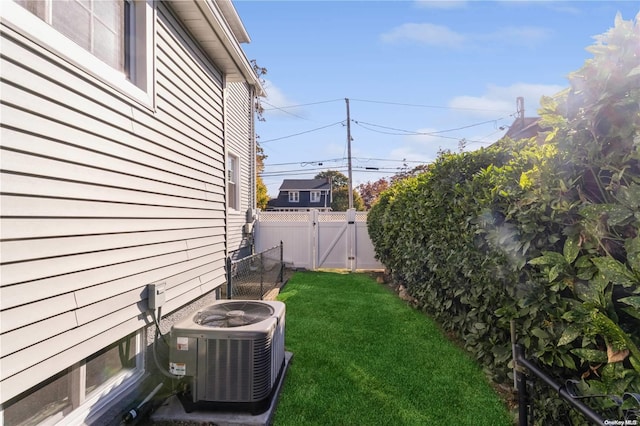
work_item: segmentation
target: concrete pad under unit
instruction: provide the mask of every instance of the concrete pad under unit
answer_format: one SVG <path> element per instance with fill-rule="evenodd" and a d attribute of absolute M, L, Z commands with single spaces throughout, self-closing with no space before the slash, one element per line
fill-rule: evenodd
<path fill-rule="evenodd" d="M 285 352 L 285 362 L 282 373 L 278 381 L 275 385 L 275 391 L 268 409 L 264 412 L 257 415 L 253 415 L 249 413 L 217 411 L 195 411 L 187 413 L 176 395 L 172 396 L 151 415 L 151 424 L 160 426 L 169 425 L 199 426 L 204 425 L 229 426 L 266 426 L 270 425 L 277 405 L 287 371 L 293 355 L 291 352 Z"/>

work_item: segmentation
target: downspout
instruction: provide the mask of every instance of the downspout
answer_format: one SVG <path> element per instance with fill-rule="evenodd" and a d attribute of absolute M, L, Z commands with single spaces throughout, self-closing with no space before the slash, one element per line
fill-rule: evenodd
<path fill-rule="evenodd" d="M 225 197 L 224 206 L 225 228 L 225 258 L 229 256 L 229 217 L 228 170 L 228 142 L 227 138 L 228 120 L 228 87 L 227 77 L 225 73 L 222 78 L 222 109 L 223 117 L 222 122 L 223 126 L 222 133 L 223 144 L 224 184 L 224 191 Z"/>
<path fill-rule="evenodd" d="M 252 183 L 250 181 L 252 198 L 251 202 L 251 208 L 257 209 L 257 157 L 257 143 L 255 127 L 256 101 L 256 91 L 254 86 L 247 83 L 249 85 L 250 97 L 250 120 L 249 124 L 250 130 L 250 143 L 251 167 L 253 172 L 251 175 Z"/>
<path fill-rule="evenodd" d="M 249 87 L 250 111 L 249 123 L 250 131 L 250 151 L 251 159 L 250 164 L 253 172 L 251 174 L 250 188 L 251 200 L 250 199 L 251 208 L 257 210 L 257 180 L 258 176 L 257 165 L 257 143 L 255 126 L 256 106 L 256 101 L 257 97 L 256 93 L 255 86 L 247 83 Z M 255 229 L 253 226 L 250 238 L 250 251 L 252 255 L 255 253 Z"/>

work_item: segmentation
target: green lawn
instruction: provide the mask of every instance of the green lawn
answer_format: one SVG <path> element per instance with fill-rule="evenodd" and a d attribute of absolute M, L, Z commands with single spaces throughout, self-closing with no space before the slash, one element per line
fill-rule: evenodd
<path fill-rule="evenodd" d="M 278 296 L 286 305 L 286 350 L 294 353 L 274 419 L 274 425 L 475 425 L 512 425 L 508 411 L 486 380 L 477 364 L 444 336 L 435 324 L 423 314 L 409 307 L 387 288 L 365 274 L 345 274 L 325 272 L 297 272 Z"/>

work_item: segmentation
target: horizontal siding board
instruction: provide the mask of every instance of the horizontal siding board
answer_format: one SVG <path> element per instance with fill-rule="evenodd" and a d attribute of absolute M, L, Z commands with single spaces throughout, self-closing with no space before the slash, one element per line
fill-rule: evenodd
<path fill-rule="evenodd" d="M 211 245 L 180 252 L 168 253 L 153 257 L 134 260 L 124 263 L 105 266 L 95 269 L 83 270 L 68 274 L 50 277 L 9 286 L 0 287 L 0 302 L 2 310 L 79 290 L 75 295 L 78 306 L 96 302 L 130 290 L 139 287 L 141 281 L 144 285 L 165 278 L 167 269 L 171 266 L 175 266 L 176 273 L 189 268 L 189 261 L 212 263 L 212 268 L 216 267 L 215 262 L 219 259 L 220 265 L 224 264 L 224 256 L 220 254 L 224 246 L 223 242 L 216 245 Z M 136 276 L 137 281 L 130 278 Z"/>
<path fill-rule="evenodd" d="M 25 174 L 55 179 L 104 186 L 107 182 L 110 187 L 121 188 L 143 192 L 171 195 L 203 200 L 209 200 L 212 196 L 207 193 L 207 185 L 201 181 L 180 177 L 172 180 L 175 176 L 163 171 L 159 172 L 142 165 L 107 156 L 93 153 L 64 144 L 53 143 L 49 149 L 59 148 L 58 151 L 71 154 L 64 162 L 48 156 L 47 149 L 40 148 L 37 152 L 23 152 L 32 148 L 21 142 L 45 144 L 50 141 L 25 134 L 18 134 L 8 129 L 4 129 L 0 134 L 4 141 L 11 139 L 14 146 L 19 147 L 22 152 L 6 149 L 1 150 L 0 162 L 2 170 L 6 172 Z M 84 158 L 84 163 L 71 162 L 73 157 Z M 121 170 L 127 170 L 129 174 L 123 174 Z"/>
<path fill-rule="evenodd" d="M 229 241 L 228 242 L 230 250 L 235 250 L 241 247 L 243 237 L 242 228 L 245 222 L 245 215 L 237 213 L 230 212 L 228 215 L 228 230 L 229 228 L 228 237 Z"/>
<path fill-rule="evenodd" d="M 132 304 L 132 302 L 137 301 L 137 306 L 140 312 L 144 312 L 147 310 L 146 295 L 143 299 L 142 294 L 146 292 L 146 287 L 142 287 L 120 294 L 80 308 L 75 311 L 77 323 L 80 326 L 87 324 L 98 318 L 106 316 L 113 312 L 118 310 L 125 306 Z"/>
<path fill-rule="evenodd" d="M 115 219 L 122 218 L 198 218 L 202 219 L 209 218 L 218 218 L 225 213 L 211 209 L 191 209 L 168 206 L 138 205 L 90 200 L 82 200 L 47 198 L 34 198 L 23 196 L 4 195 L 0 200 L 3 216 L 20 217 L 82 217 L 111 218 Z"/>
<path fill-rule="evenodd" d="M 0 241 L 0 258 L 2 263 L 14 262 L 71 255 L 76 254 L 95 252 L 167 242 L 183 241 L 195 238 L 209 237 L 222 235 L 223 230 L 216 228 L 193 228 L 191 229 L 180 229 L 161 231 L 137 232 L 116 234 L 71 236 L 59 238 L 33 239 L 4 241 Z M 51 222 L 50 226 L 54 226 L 55 222 Z"/>
<path fill-rule="evenodd" d="M 72 292 L 59 296 L 7 310 L 2 312 L 3 319 L 0 325 L 0 333 L 4 333 L 72 310 L 77 307 L 76 298 Z M 100 300 L 82 307 L 76 311 L 77 325 L 83 325 L 98 317 L 113 311 L 115 307 L 136 300 L 141 300 L 140 305 L 141 312 L 146 310 L 146 283 L 145 285 L 104 300 Z M 210 261 L 214 258 L 204 258 L 205 263 L 197 266 L 197 260 L 189 263 L 190 269 L 183 270 L 184 265 L 179 269 L 179 273 L 162 279 L 168 288 L 179 286 L 179 283 L 196 279 L 200 281 L 208 281 L 215 277 L 224 277 L 224 263 L 220 261 L 216 262 Z M 82 296 L 83 290 L 77 292 L 78 300 L 82 303 L 86 298 Z M 84 292 L 96 292 L 95 288 L 84 289 Z M 168 301 L 172 295 L 168 293 Z"/>
<path fill-rule="evenodd" d="M 154 178 L 166 171 L 168 177 L 162 180 L 180 183 L 178 179 L 185 178 L 185 183 L 194 181 L 209 182 L 216 169 L 205 167 L 200 163 L 193 162 L 193 166 L 204 167 L 204 171 L 185 166 L 172 160 L 166 160 L 155 155 L 151 152 L 144 152 L 105 138 L 96 134 L 88 133 L 81 129 L 66 126 L 61 123 L 6 105 L 2 105 L 1 113 L 3 125 L 18 129 L 26 122 L 30 123 L 30 133 L 35 134 L 46 140 L 47 144 L 55 141 L 61 144 L 70 143 L 67 141 L 82 141 L 82 148 L 89 151 L 98 152 L 102 153 L 102 157 L 109 156 L 114 160 L 122 160 L 125 167 L 119 170 L 128 175 L 127 169 L 141 170 L 148 168 L 149 172 L 147 177 Z M 50 149 L 49 145 L 38 149 L 35 142 L 44 142 L 37 138 L 23 139 L 19 142 L 30 142 L 29 146 L 3 137 L 3 145 L 17 150 L 37 153 L 41 150 Z M 60 158 L 58 154 L 53 153 L 53 158 Z M 62 135 L 66 139 L 62 141 L 58 140 Z M 109 134 L 109 129 L 105 128 L 103 130 Z M 157 147 L 158 152 L 163 148 Z M 186 184 L 183 186 L 194 186 Z M 88 151 L 87 155 L 92 155 Z"/>
<path fill-rule="evenodd" d="M 28 325 L 18 329 L 0 335 L 0 357 L 4 357 L 20 350 L 34 345 L 51 337 L 72 329 L 77 326 L 76 317 L 73 312 L 66 312 L 66 313 L 48 318 L 46 320 Z"/>
<path fill-rule="evenodd" d="M 78 306 L 84 306 L 95 303 L 117 294 L 139 288 L 142 290 L 147 287 L 141 287 L 153 282 L 165 282 L 168 288 L 182 281 L 186 275 L 189 278 L 191 270 L 198 269 L 196 273 L 204 274 L 208 271 L 219 269 L 224 271 L 224 259 L 212 254 L 208 254 L 185 262 L 173 264 L 168 264 L 160 268 L 143 272 L 135 275 L 124 277 L 107 282 L 77 290 L 75 294 Z"/>
<path fill-rule="evenodd" d="M 0 333 L 4 333 L 45 319 L 72 310 L 76 308 L 76 302 L 73 294 L 68 293 L 30 304 L 17 307 L 10 310 L 1 312 L 2 318 L 0 322 Z"/>
<path fill-rule="evenodd" d="M 215 269 L 200 276 L 200 279 L 203 285 L 210 283 L 215 283 L 215 286 L 219 285 L 226 282 L 226 277 L 224 269 Z"/>
<path fill-rule="evenodd" d="M 224 278 L 224 276 L 218 276 L 213 279 L 212 279 L 202 283 L 200 287 L 202 292 L 202 294 L 206 294 L 222 286 L 226 282 Z"/>
<path fill-rule="evenodd" d="M 40 94 L 36 99 L 25 105 L 31 105 L 35 102 L 42 102 L 41 94 L 45 95 L 48 105 L 54 105 L 57 109 L 67 110 L 69 114 L 78 114 L 89 118 L 88 112 L 109 124 L 123 130 L 135 132 L 138 136 L 146 138 L 150 141 L 157 141 L 162 134 L 154 129 L 170 129 L 160 122 L 145 109 L 133 108 L 127 103 L 113 103 L 113 97 L 104 96 L 97 98 L 90 98 L 67 86 L 59 84 L 59 80 L 67 81 L 71 79 L 74 83 L 87 83 L 71 74 L 67 76 L 67 71 L 47 61 L 40 62 L 41 69 L 35 71 L 30 67 L 24 67 L 18 62 L 2 60 L 3 79 L 12 83 L 2 87 L 3 91 L 12 90 L 20 90 L 31 93 L 31 88 L 38 87 Z M 207 157 L 219 155 L 221 151 L 196 142 L 197 150 L 186 145 L 181 148 L 174 148 L 175 154 L 181 155 L 188 154 L 204 164 L 208 161 L 200 155 L 204 151 Z M 171 138 L 166 140 L 178 144 L 184 142 L 184 135 L 171 134 L 169 131 L 167 135 Z M 55 81 L 42 77 L 43 74 L 58 75 L 60 79 Z M 65 99 L 65 106 L 60 105 L 52 99 Z M 6 47 L 11 50 L 20 48 L 9 42 Z M 95 97 L 101 93 L 94 90 L 89 92 Z M 103 99 L 112 101 L 108 106 L 104 106 Z M 211 114 L 219 118 L 220 113 L 212 110 Z M 86 127 L 84 121 L 80 121 L 82 127 Z M 79 122 L 71 119 L 72 124 Z M 3 43 L 3 51 L 6 49 Z M 24 102 L 20 105 L 25 106 Z"/>
<path fill-rule="evenodd" d="M 172 72 L 172 68 L 164 67 L 158 71 L 157 78 L 158 87 L 162 89 L 163 99 L 168 101 L 175 107 L 180 110 L 187 111 L 185 115 L 192 116 L 192 112 L 195 116 L 204 118 L 204 122 L 196 121 L 193 123 L 197 126 L 206 128 L 208 132 L 219 138 L 223 136 L 223 122 L 222 109 L 219 104 L 217 98 L 222 95 L 221 89 L 217 87 L 196 92 L 193 87 L 195 86 L 191 75 L 178 75 Z M 185 96 L 178 96 L 179 93 Z M 216 91 L 220 93 L 212 92 Z"/>
<path fill-rule="evenodd" d="M 159 6 L 158 10 L 161 17 L 159 21 L 158 42 L 158 56 L 162 58 L 162 47 L 166 45 L 172 48 L 166 57 L 171 58 L 172 63 L 171 67 L 175 69 L 181 69 L 184 73 L 201 76 L 201 80 L 196 81 L 200 90 L 205 92 L 210 91 L 214 92 L 215 88 L 221 89 L 223 77 L 219 70 L 211 63 L 199 49 L 195 47 L 192 39 L 177 21 L 172 13 L 165 8 Z"/>
<path fill-rule="evenodd" d="M 2 192 L 17 195 L 51 198 L 76 199 L 88 199 L 92 201 L 138 204 L 158 205 L 162 206 L 199 209 L 212 209 L 216 207 L 215 203 L 202 199 L 187 198 L 179 195 L 168 195 L 125 188 L 97 185 L 92 183 L 74 182 L 64 180 L 4 173 L 1 177 L 3 185 Z"/>
<path fill-rule="evenodd" d="M 34 302 L 62 294 L 131 276 L 149 271 L 165 266 L 179 264 L 187 260 L 187 253 L 183 251 L 175 253 L 164 254 L 153 258 L 140 259 L 122 264 L 111 265 L 96 269 L 80 271 L 61 276 L 56 276 L 0 288 L 2 310 L 8 308 Z M 126 291 L 131 288 L 118 289 L 117 287 L 96 295 L 96 297 L 108 297 L 119 291 Z M 136 288 L 140 283 L 128 283 Z"/>
<path fill-rule="evenodd" d="M 5 286 L 27 281 L 33 281 L 54 276 L 71 274 L 78 271 L 104 268 L 137 260 L 154 257 L 166 254 L 184 252 L 187 248 L 186 240 L 115 249 L 106 251 L 80 254 L 21 262 L 12 263 L 3 265 L 3 271 L 0 285 Z"/>
<path fill-rule="evenodd" d="M 208 182 L 212 174 L 216 173 L 216 162 L 214 157 L 205 157 L 200 161 L 196 161 L 158 144 L 146 143 L 127 132 L 109 127 L 107 123 L 94 122 L 94 129 L 90 129 L 88 125 L 81 128 L 66 125 L 50 117 L 45 107 L 36 115 L 23 109 L 23 106 L 5 103 L 1 110 L 3 124 L 7 127 L 18 129 L 26 122 L 30 123 L 29 132 L 52 140 L 77 146 L 81 143 L 82 148 L 112 156 L 117 159 L 125 160 L 129 167 L 134 163 L 152 168 L 156 171 L 170 171 L 172 175 L 184 176 L 204 182 Z M 10 139 L 6 145 L 15 149 L 26 151 L 27 147 L 21 145 L 15 146 Z M 124 143 L 115 141 L 125 141 L 133 143 L 142 142 L 140 145 L 144 144 L 144 150 L 138 146 L 134 148 Z M 179 163 L 180 159 L 188 164 Z M 108 139 L 100 135 L 109 135 Z M 6 94 L 2 85 L 0 89 Z M 62 135 L 65 140 L 59 140 Z M 58 153 L 54 158 L 60 158 Z"/>
<path fill-rule="evenodd" d="M 34 238 L 46 238 L 93 234 L 109 234 L 158 231 L 182 229 L 211 228 L 224 229 L 224 218 L 192 219 L 155 218 L 135 219 L 122 219 L 115 220 L 100 218 L 3 218 L 0 233 L 2 239 L 10 240 Z"/>
<path fill-rule="evenodd" d="M 25 390 L 94 353 L 97 348 L 103 348 L 140 328 L 140 323 L 136 313 L 139 309 L 134 304 L 83 326 L 78 327 L 0 359 L 0 375 L 3 379 L 1 383 L 2 399 L 7 400 L 21 391 Z"/>
<path fill-rule="evenodd" d="M 201 140 L 222 142 L 222 134 L 217 134 L 213 132 L 216 129 L 212 123 L 206 121 L 211 118 L 207 116 L 199 116 L 198 112 L 187 106 L 175 96 L 168 92 L 158 97 L 163 101 L 159 105 L 156 117 L 176 132 L 185 133 L 193 132 Z"/>
<path fill-rule="evenodd" d="M 29 41 L 25 37 L 6 27 L 2 27 L 4 33 L 0 34 L 3 54 L 0 59 L 4 75 L 5 60 L 25 69 L 41 78 L 46 79 L 66 89 L 83 96 L 90 94 L 94 103 L 116 110 L 128 105 L 131 109 L 149 109 L 135 103 L 129 102 L 125 95 L 121 95 L 106 84 L 95 78 L 87 78 L 86 72 L 74 66 L 70 66 L 67 62 L 58 60 L 47 51 Z M 36 87 L 28 84 L 27 87 Z"/>
<path fill-rule="evenodd" d="M 52 117 L 57 117 L 64 112 L 70 115 L 71 122 L 76 122 L 77 117 L 92 117 L 101 121 L 107 122 L 116 127 L 123 129 L 131 129 L 131 110 L 123 103 L 116 105 L 117 109 L 105 106 L 95 100 L 82 95 L 46 78 L 41 77 L 41 73 L 35 73 L 30 69 L 12 61 L 4 60 L 1 63 L 3 80 L 9 84 L 3 85 L 3 95 L 10 99 L 16 99 L 13 92 L 24 95 L 28 93 L 34 95 L 23 100 L 22 106 L 30 110 L 39 110 L 33 106 L 37 103 L 43 103 L 52 113 Z M 54 72 L 64 79 L 63 69 L 53 66 L 48 66 L 46 72 Z M 38 93 L 34 92 L 33 88 L 37 88 Z M 63 104 L 58 100 L 65 100 Z"/>
<path fill-rule="evenodd" d="M 149 323 L 146 286 L 153 281 L 167 283 L 167 301 L 162 309 L 171 312 L 225 283 L 225 254 L 228 249 L 227 226 L 242 228 L 244 213 L 228 221 L 225 203 L 225 138 L 237 140 L 241 164 L 241 185 L 249 181 L 251 148 L 248 134 L 251 122 L 242 117 L 236 128 L 223 128 L 230 122 L 221 114 L 236 114 L 251 106 L 251 99 L 241 99 L 246 88 L 236 88 L 239 104 L 223 112 L 223 77 L 162 2 L 158 4 L 155 26 L 155 107 L 142 106 L 98 79 L 13 31 L 3 34 L 1 98 L 2 130 L 1 176 L 2 180 L 0 246 L 3 272 L 0 293 L 1 314 L 0 385 L 1 403 Z M 241 202 L 248 204 L 250 182 Z"/>

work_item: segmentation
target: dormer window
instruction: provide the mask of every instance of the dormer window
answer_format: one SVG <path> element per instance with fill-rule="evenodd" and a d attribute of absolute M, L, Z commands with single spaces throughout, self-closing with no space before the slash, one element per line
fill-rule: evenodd
<path fill-rule="evenodd" d="M 294 203 L 298 203 L 299 201 L 299 191 L 289 191 L 288 194 L 288 198 L 289 202 Z"/>
<path fill-rule="evenodd" d="M 311 191 L 310 194 L 310 201 L 311 203 L 315 203 L 320 202 L 321 198 L 321 192 L 319 191 Z"/>

